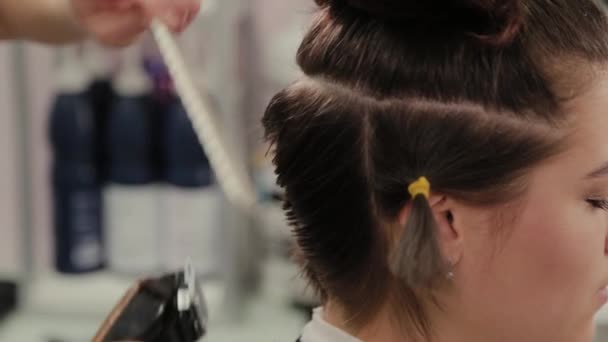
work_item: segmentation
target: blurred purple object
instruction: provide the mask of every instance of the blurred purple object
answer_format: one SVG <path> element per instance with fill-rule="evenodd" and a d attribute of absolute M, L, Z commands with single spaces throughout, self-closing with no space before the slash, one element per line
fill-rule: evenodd
<path fill-rule="evenodd" d="M 168 69 L 160 56 L 148 56 L 144 58 L 144 69 L 151 77 L 153 84 L 153 98 L 162 104 L 167 104 L 173 99 L 174 91 L 174 84 Z"/>

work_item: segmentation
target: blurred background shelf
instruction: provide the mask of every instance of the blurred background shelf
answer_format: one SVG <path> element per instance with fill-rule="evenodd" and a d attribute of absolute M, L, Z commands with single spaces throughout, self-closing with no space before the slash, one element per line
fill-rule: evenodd
<path fill-rule="evenodd" d="M 29 283 L 28 287 L 23 289 L 21 308 L 0 323 L 0 341 L 39 342 L 63 341 L 68 342 L 88 342 L 103 320 L 128 288 L 132 286 L 134 279 L 105 272 L 82 276 L 68 276 L 52 273 L 41 276 Z M 210 329 L 205 341 L 214 342 L 245 342 L 293 341 L 309 317 L 290 305 L 289 290 L 297 276 L 292 267 L 280 260 L 269 260 L 264 267 L 264 281 L 258 294 L 246 302 L 241 308 L 242 314 L 236 320 L 223 310 L 226 301 L 224 287 L 221 282 L 204 281 L 202 286 L 208 306 L 210 317 Z"/>
<path fill-rule="evenodd" d="M 95 319 L 99 322 L 103 320 L 120 299 L 135 282 L 134 277 L 119 276 L 106 271 L 93 274 L 76 276 L 71 276 L 53 273 L 38 277 L 22 289 L 21 302 L 22 311 L 42 315 L 89 318 Z M 210 312 L 219 312 L 222 304 L 224 287 L 222 283 L 207 281 L 202 286 L 207 300 Z"/>

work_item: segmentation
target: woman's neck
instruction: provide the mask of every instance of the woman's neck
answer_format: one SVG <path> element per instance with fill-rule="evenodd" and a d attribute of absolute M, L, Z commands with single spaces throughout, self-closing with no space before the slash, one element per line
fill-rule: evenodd
<path fill-rule="evenodd" d="M 362 327 L 355 328 L 349 325 L 347 316 L 340 306 L 331 302 L 329 302 L 324 305 L 323 317 L 326 322 L 365 342 L 383 341 L 384 342 L 413 342 L 415 341 L 405 340 L 402 332 L 395 328 L 394 320 L 392 320 L 387 310 L 381 310 L 373 319 Z"/>
<path fill-rule="evenodd" d="M 469 329 L 452 317 L 448 319 L 444 312 L 438 308 L 430 309 L 429 316 L 433 317 L 432 322 L 432 329 L 433 337 L 429 338 L 423 337 L 420 333 L 411 334 L 412 329 L 403 328 L 407 325 L 405 320 L 401 323 L 396 319 L 391 310 L 387 307 L 383 309 L 371 320 L 363 326 L 354 328 L 348 324 L 348 317 L 338 304 L 329 302 L 324 305 L 323 318 L 326 322 L 334 326 L 360 340 L 366 342 L 375 342 L 379 341 L 386 342 L 465 342 L 476 341 L 475 336 L 481 335 L 479 329 L 475 335 L 466 332 L 475 330 Z"/>

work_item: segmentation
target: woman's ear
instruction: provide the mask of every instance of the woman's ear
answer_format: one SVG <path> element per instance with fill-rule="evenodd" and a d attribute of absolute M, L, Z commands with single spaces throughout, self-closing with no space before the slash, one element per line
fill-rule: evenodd
<path fill-rule="evenodd" d="M 403 208 L 399 217 L 399 224 L 394 236 L 395 246 L 390 252 L 389 261 L 392 272 L 411 286 L 427 286 L 438 280 L 438 276 L 452 278 L 456 265 L 460 262 L 463 252 L 463 234 L 457 223 L 458 213 L 455 209 L 457 203 L 452 201 L 447 196 L 433 195 L 428 198 L 418 197 L 411 201 Z"/>
<path fill-rule="evenodd" d="M 451 199 L 446 196 L 435 194 L 428 198 L 429 205 L 432 211 L 436 223 L 438 243 L 444 258 L 451 266 L 455 266 L 460 260 L 462 256 L 463 241 L 464 233 L 458 219 L 458 207 Z M 401 227 L 405 226 L 411 210 L 411 203 L 402 210 L 399 218 L 399 222 Z"/>
<path fill-rule="evenodd" d="M 429 198 L 429 204 L 433 213 L 436 222 L 438 243 L 443 255 L 446 260 L 452 267 L 459 263 L 463 253 L 463 247 L 464 231 L 460 223 L 458 206 L 448 196 L 434 195 Z"/>

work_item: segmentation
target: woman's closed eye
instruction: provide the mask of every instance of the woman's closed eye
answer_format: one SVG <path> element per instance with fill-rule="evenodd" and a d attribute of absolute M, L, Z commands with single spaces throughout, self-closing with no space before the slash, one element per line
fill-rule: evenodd
<path fill-rule="evenodd" d="M 587 202 L 594 208 L 605 210 L 607 210 L 608 212 L 608 198 L 589 198 L 588 200 L 587 198 Z"/>

